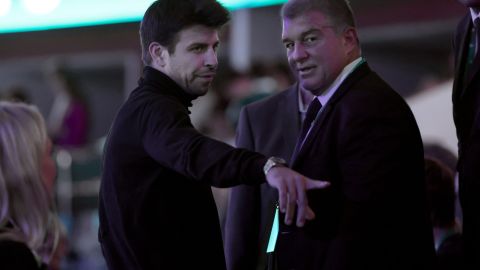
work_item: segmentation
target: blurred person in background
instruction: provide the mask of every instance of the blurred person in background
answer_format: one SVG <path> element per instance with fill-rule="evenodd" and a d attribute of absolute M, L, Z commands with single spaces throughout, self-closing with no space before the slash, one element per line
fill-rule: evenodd
<path fill-rule="evenodd" d="M 291 74 L 284 69 L 289 67 L 279 63 L 270 65 L 262 63 L 257 63 L 252 66 L 250 73 L 238 73 L 232 77 L 226 89 L 229 99 L 229 104 L 225 112 L 227 119 L 231 124 L 233 129 L 237 128 L 240 112 L 243 106 L 262 99 L 280 92 L 288 88 L 292 83 Z"/>
<path fill-rule="evenodd" d="M 16 102 L 20 102 L 27 103 L 27 104 L 31 103 L 31 100 L 27 93 L 26 89 L 18 85 L 14 85 L 14 86 L 9 87 L 6 91 L 5 95 L 1 98 L 8 101 Z"/>
<path fill-rule="evenodd" d="M 55 62 L 51 62 L 46 71 L 54 96 L 54 101 L 47 122 L 48 130 L 53 140 L 54 144 L 65 148 L 80 147 L 84 146 L 87 142 L 88 137 L 89 121 L 88 109 L 86 101 L 72 73 L 59 63 Z"/>
<path fill-rule="evenodd" d="M 457 158 L 456 154 L 441 144 L 440 143 L 426 142 L 424 145 L 424 156 L 435 159 L 439 161 L 444 165 L 448 167 L 448 168 L 454 175 L 454 180 L 455 202 L 455 216 L 461 227 L 462 225 L 463 218 L 462 215 L 462 211 L 459 199 L 459 194 L 458 196 L 459 189 L 457 167 L 458 158 Z"/>
<path fill-rule="evenodd" d="M 51 156 L 52 144 L 47 134 L 44 120 L 36 107 L 20 103 L 13 103 L 2 101 L 0 105 L 0 269 L 58 269 L 58 260 L 53 256 L 58 242 L 59 234 L 59 226 L 54 209 L 53 196 L 53 182 L 56 175 L 55 164 Z"/>
<path fill-rule="evenodd" d="M 480 0 L 457 0 L 468 8 L 465 16 L 458 25 L 454 35 L 453 45 L 455 62 L 455 76 L 452 95 L 453 105 L 453 115 L 457 133 L 459 151 L 458 155 L 459 159 L 457 167 L 459 175 L 459 194 L 463 217 L 463 233 L 465 245 L 465 256 L 469 269 L 480 269 L 480 168 L 479 164 L 480 150 L 480 17 Z"/>
<path fill-rule="evenodd" d="M 440 160 L 427 156 L 425 157 L 425 171 L 427 187 L 427 195 L 430 214 L 432 221 L 435 245 L 438 261 L 438 270 L 461 270 L 465 269 L 465 264 L 463 254 L 463 244 L 460 225 L 455 216 L 455 192 L 453 171 L 449 169 L 447 165 L 443 164 Z"/>

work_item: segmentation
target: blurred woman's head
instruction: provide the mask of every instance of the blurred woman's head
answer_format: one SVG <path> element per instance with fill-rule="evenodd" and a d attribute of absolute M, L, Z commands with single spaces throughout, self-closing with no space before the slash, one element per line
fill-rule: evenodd
<path fill-rule="evenodd" d="M 8 239 L 25 243 L 40 260 L 47 264 L 58 238 L 58 226 L 53 210 L 52 185 L 55 175 L 55 165 L 51 156 L 51 143 L 47 135 L 44 120 L 36 107 L 20 103 L 0 102 L 0 239 Z"/>

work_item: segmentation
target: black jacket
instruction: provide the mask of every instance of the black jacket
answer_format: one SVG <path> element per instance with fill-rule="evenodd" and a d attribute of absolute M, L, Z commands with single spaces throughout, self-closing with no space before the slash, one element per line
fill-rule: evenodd
<path fill-rule="evenodd" d="M 480 155 L 480 56 L 478 52 L 471 68 L 471 76 L 466 76 L 465 71 L 472 26 L 473 22 L 469 11 L 459 24 L 455 33 L 454 40 L 455 70 L 455 77 L 453 89 L 453 110 L 458 140 L 459 154 L 459 159 L 457 168 L 459 175 L 459 195 L 463 213 L 463 238 L 465 242 L 465 254 L 468 264 L 471 269 L 480 269 L 480 213 L 478 208 L 480 204 L 480 169 L 479 165 Z"/>
<path fill-rule="evenodd" d="M 225 269 L 225 263 L 221 235 L 217 212 L 210 186 L 225 187 L 240 184 L 257 184 L 265 181 L 262 168 L 267 158 L 257 153 L 237 149 L 202 135 L 195 130 L 190 121 L 188 108 L 195 97 L 189 95 L 166 75 L 150 67 L 146 67 L 138 88 L 133 91 L 118 113 L 110 130 L 105 147 L 99 211 L 100 217 L 99 237 L 108 266 L 111 270 L 158 269 Z"/>

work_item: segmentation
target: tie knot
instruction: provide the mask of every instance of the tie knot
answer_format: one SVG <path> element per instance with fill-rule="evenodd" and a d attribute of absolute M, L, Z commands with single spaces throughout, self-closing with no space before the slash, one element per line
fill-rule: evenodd
<path fill-rule="evenodd" d="M 478 17 L 474 19 L 473 24 L 476 29 L 480 29 L 480 17 Z"/>
<path fill-rule="evenodd" d="M 312 122 L 318 113 L 322 106 L 318 98 L 314 98 L 311 103 L 310 103 L 306 114 L 306 118 L 305 121 L 308 122 Z"/>
<path fill-rule="evenodd" d="M 315 99 L 310 103 L 304 120 L 302 126 L 302 128 L 299 139 L 298 138 L 297 144 L 296 151 L 301 148 L 305 139 L 308 134 L 311 127 L 318 113 L 322 106 L 318 98 L 313 98 Z"/>

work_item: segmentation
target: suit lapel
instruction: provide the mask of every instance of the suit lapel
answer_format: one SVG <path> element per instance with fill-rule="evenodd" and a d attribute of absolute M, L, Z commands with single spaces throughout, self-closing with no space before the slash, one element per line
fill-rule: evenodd
<path fill-rule="evenodd" d="M 466 15 L 462 20 L 459 27 L 460 31 L 455 38 L 456 46 L 456 59 L 455 76 L 453 90 L 453 98 L 454 102 L 460 100 L 464 96 L 467 89 L 471 81 L 472 75 L 469 79 L 465 79 L 465 72 L 466 62 L 468 57 L 468 53 L 470 40 L 470 34 L 472 25 L 470 13 Z M 480 67 L 478 61 L 474 61 L 471 72 L 477 73 Z"/>
<path fill-rule="evenodd" d="M 298 97 L 298 84 L 295 84 L 287 90 L 288 92 L 285 99 L 283 99 L 282 106 L 280 110 L 287 113 L 283 113 L 285 119 L 282 119 L 284 132 L 282 132 L 283 136 L 283 143 L 287 146 L 286 149 L 288 149 L 288 156 L 291 156 L 291 154 L 294 150 L 296 140 L 299 135 L 300 125 L 299 109 L 298 104 L 299 104 Z"/>
<path fill-rule="evenodd" d="M 307 150 L 319 135 L 320 131 L 336 105 L 341 99 L 352 87 L 356 83 L 365 76 L 371 71 L 367 63 L 364 63 L 356 69 L 344 80 L 335 93 L 330 99 L 326 105 L 324 105 L 319 116 L 316 120 L 313 127 L 300 150 L 292 156 L 291 167 L 294 167 L 299 159 L 304 155 Z"/>

